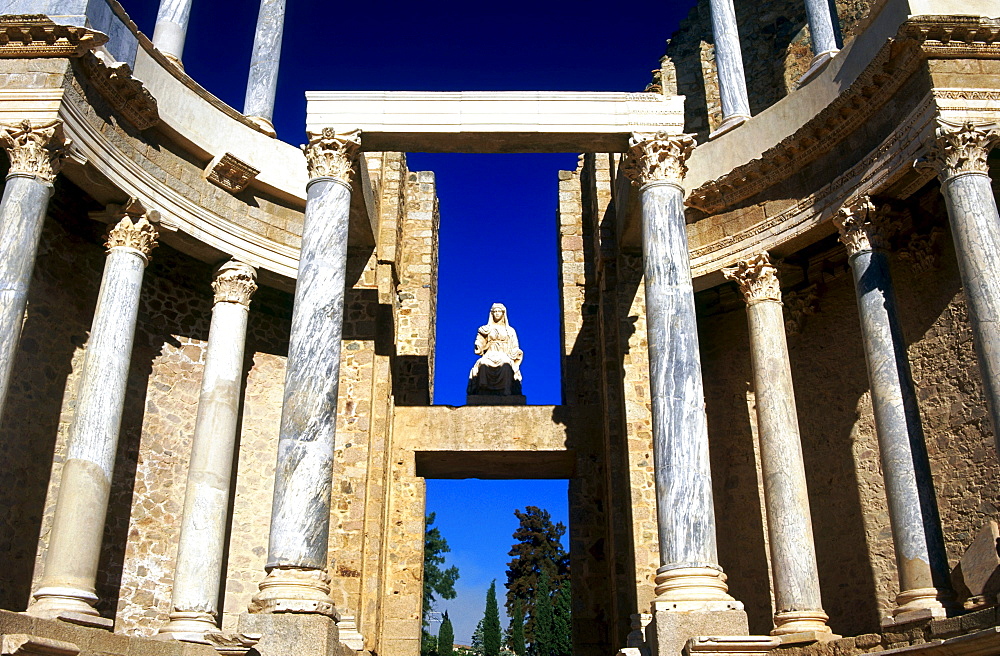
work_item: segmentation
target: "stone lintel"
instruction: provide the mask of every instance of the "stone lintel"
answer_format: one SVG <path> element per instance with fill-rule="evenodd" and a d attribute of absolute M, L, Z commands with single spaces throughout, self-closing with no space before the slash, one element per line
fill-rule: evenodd
<path fill-rule="evenodd" d="M 630 133 L 663 131 L 680 135 L 683 130 L 683 96 L 666 97 L 653 93 L 583 92 L 415 92 L 352 91 L 348 92 L 307 92 L 307 130 L 318 131 L 325 127 L 356 127 L 362 130 L 362 150 L 370 151 L 471 152 L 475 153 L 536 152 L 625 152 Z"/>
<path fill-rule="evenodd" d="M 458 479 L 471 478 L 504 480 L 509 479 L 566 479 L 574 477 L 576 454 L 573 450 L 547 451 L 419 451 L 415 452 L 416 475 L 423 478 L 444 479 Z"/>

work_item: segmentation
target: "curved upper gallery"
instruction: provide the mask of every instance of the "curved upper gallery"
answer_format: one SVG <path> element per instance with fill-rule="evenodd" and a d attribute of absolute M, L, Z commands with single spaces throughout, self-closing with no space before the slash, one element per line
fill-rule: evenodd
<path fill-rule="evenodd" d="M 721 282 L 720 269 L 764 249 L 781 257 L 834 232 L 829 219 L 844 203 L 864 193 L 906 198 L 933 178 L 933 173 L 914 167 L 938 118 L 958 109 L 1000 119 L 996 100 L 949 92 L 949 61 L 975 58 L 996 67 L 998 26 L 992 0 L 884 0 L 873 7 L 862 30 L 809 82 L 731 131 L 697 146 L 689 159 L 685 183 L 693 273 L 701 289 Z M 68 59 L 23 59 L 10 65 L 1 91 L 0 120 L 60 117 L 73 146 L 63 173 L 100 203 L 122 203 L 132 196 L 160 212 L 163 240 L 205 261 L 233 255 L 275 275 L 271 284 L 282 286 L 295 277 L 307 177 L 302 150 L 267 135 L 260 126 L 211 95 L 151 45 L 114 0 L 78 0 L 80 16 L 10 17 L 76 26 L 77 51 Z M 355 174 L 350 242 L 372 248 L 378 231 L 378 204 L 363 157 Z M 625 176 L 618 176 L 617 209 L 621 247 L 637 247 L 639 216 Z M 594 149 L 625 150 L 614 139 L 594 142 Z M 648 102 L 650 94 L 615 94 L 630 102 Z M 387 143 L 362 142 L 364 149 L 386 149 Z M 965 79 L 954 87 L 976 88 L 975 79 Z M 661 98 L 664 106 L 675 107 L 680 97 Z M 557 142 L 562 149 L 573 144 L 575 137 Z"/>

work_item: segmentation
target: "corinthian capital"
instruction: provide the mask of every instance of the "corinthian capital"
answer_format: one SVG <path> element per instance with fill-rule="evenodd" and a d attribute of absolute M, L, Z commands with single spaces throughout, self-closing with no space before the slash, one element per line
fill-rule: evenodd
<path fill-rule="evenodd" d="M 252 296 L 258 287 L 255 282 L 256 272 L 254 268 L 247 264 L 235 260 L 231 260 L 224 263 L 217 268 L 212 283 L 214 294 L 214 303 L 222 302 L 239 304 L 248 307 Z"/>
<path fill-rule="evenodd" d="M 143 215 L 126 214 L 114 227 L 109 230 L 106 242 L 106 247 L 109 253 L 114 249 L 119 248 L 127 249 L 138 253 L 144 261 L 148 262 L 152 249 L 157 247 L 158 232 L 153 224 Z"/>
<path fill-rule="evenodd" d="M 26 119 L 16 124 L 0 124 L 0 142 L 7 151 L 11 163 L 9 174 L 34 176 L 51 183 L 59 169 L 69 142 L 63 138 L 62 121 L 54 120 L 41 123 L 33 123 Z"/>
<path fill-rule="evenodd" d="M 723 269 L 723 273 L 726 279 L 736 282 L 748 305 L 765 300 L 780 302 L 782 300 L 779 280 L 777 276 L 777 270 L 765 251 L 755 256 L 738 262 L 735 266 Z"/>
<path fill-rule="evenodd" d="M 357 129 L 342 133 L 338 133 L 332 128 L 323 128 L 320 133 L 308 132 L 309 142 L 304 148 L 310 180 L 321 177 L 333 177 L 348 183 L 360 148 L 361 131 Z"/>
<path fill-rule="evenodd" d="M 891 216 L 887 206 L 876 207 L 869 196 L 861 196 L 839 210 L 832 219 L 840 234 L 840 240 L 847 249 L 849 256 L 868 251 L 889 249 L 888 239 L 898 226 Z"/>
<path fill-rule="evenodd" d="M 1000 130 L 996 125 L 978 124 L 968 121 L 961 123 L 954 123 L 938 119 L 938 127 L 935 134 L 935 138 L 928 152 L 925 163 L 936 170 L 940 179 L 944 181 L 961 174 L 974 173 L 988 174 L 987 157 L 991 149 L 1000 139 Z"/>
<path fill-rule="evenodd" d="M 693 135 L 672 135 L 665 132 L 652 133 L 633 133 L 627 153 L 627 159 L 623 173 L 636 184 L 641 185 L 661 181 L 680 185 L 687 171 L 686 160 L 696 144 Z"/>

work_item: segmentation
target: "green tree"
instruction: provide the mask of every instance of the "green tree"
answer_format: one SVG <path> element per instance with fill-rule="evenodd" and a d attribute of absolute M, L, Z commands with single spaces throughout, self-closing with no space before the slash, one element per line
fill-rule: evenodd
<path fill-rule="evenodd" d="M 430 633 L 426 628 L 422 628 L 420 652 L 421 656 L 437 656 L 437 637 Z"/>
<path fill-rule="evenodd" d="M 473 653 L 479 656 L 483 656 L 483 621 L 481 618 L 471 638 L 471 648 Z"/>
<path fill-rule="evenodd" d="M 514 606 L 514 612 L 508 630 L 508 648 L 517 656 L 526 656 L 526 648 L 524 632 L 524 619 L 523 604 L 520 599 L 516 599 Z"/>
<path fill-rule="evenodd" d="M 571 656 L 572 650 L 572 611 L 571 588 L 570 582 L 566 581 L 561 588 L 553 595 L 552 612 L 552 649 L 551 656 Z"/>
<path fill-rule="evenodd" d="M 567 529 L 562 523 L 553 524 L 549 511 L 532 506 L 526 506 L 523 512 L 519 510 L 513 511 L 520 524 L 513 534 L 515 541 L 509 553 L 513 558 L 508 564 L 506 588 L 507 592 L 505 605 L 509 615 L 513 616 L 516 604 L 519 600 L 523 605 L 523 612 L 527 616 L 524 628 L 524 635 L 527 642 L 535 642 L 534 632 L 537 613 L 535 609 L 536 590 L 539 584 L 539 578 L 543 570 L 548 574 L 550 590 L 558 590 L 569 577 L 569 556 L 560 542 Z"/>
<path fill-rule="evenodd" d="M 454 630 L 447 611 L 445 611 L 442 623 L 439 630 L 437 642 L 437 648 L 438 656 L 452 656 L 454 649 Z"/>
<path fill-rule="evenodd" d="M 482 623 L 483 631 L 482 635 L 484 656 L 499 656 L 501 644 L 501 629 L 497 599 L 496 598 L 496 583 L 495 578 L 491 583 L 487 593 L 485 613 Z"/>
<path fill-rule="evenodd" d="M 441 569 L 445 562 L 444 554 L 450 552 L 450 548 L 437 527 L 432 527 L 435 520 L 435 513 L 430 513 L 425 519 L 425 531 L 422 602 L 423 626 L 428 626 L 428 614 L 433 608 L 437 597 L 447 600 L 453 599 L 457 596 L 454 586 L 459 576 L 458 568 L 454 566 L 445 569 Z"/>
<path fill-rule="evenodd" d="M 534 633 L 530 651 L 531 656 L 555 656 L 554 647 L 554 629 L 552 601 L 549 586 L 549 576 L 547 570 L 543 569 L 540 576 L 534 599 Z"/>

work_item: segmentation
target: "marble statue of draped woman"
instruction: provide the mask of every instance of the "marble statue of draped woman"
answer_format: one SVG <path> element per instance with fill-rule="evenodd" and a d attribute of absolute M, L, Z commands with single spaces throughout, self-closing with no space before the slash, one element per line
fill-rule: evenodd
<path fill-rule="evenodd" d="M 488 324 L 479 328 L 474 347 L 475 353 L 480 356 L 470 372 L 468 390 L 468 394 L 521 395 L 521 379 L 520 364 L 523 358 L 523 353 L 519 347 L 516 331 L 509 325 L 505 306 L 496 302 L 491 308 Z"/>

